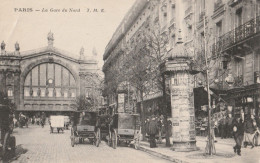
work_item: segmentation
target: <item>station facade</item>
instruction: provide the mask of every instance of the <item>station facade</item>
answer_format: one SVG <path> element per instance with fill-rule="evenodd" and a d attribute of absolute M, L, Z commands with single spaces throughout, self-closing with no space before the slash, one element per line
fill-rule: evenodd
<path fill-rule="evenodd" d="M 31 115 L 35 113 L 44 112 L 48 114 L 67 114 L 75 109 L 74 102 L 77 96 L 87 94 L 92 89 L 91 81 L 97 72 L 97 61 L 90 59 L 86 60 L 83 47 L 80 51 L 80 57 L 77 59 L 70 56 L 76 56 L 68 53 L 53 46 L 54 39 L 53 35 L 50 31 L 47 38 L 48 42 L 48 46 L 38 49 L 28 51 L 20 52 L 20 48 L 18 43 L 15 44 L 15 52 L 7 52 L 5 49 L 5 45 L 4 40 L 1 45 L 0 66 L 0 91 L 6 92 L 8 96 L 16 105 L 18 112 L 26 112 Z"/>

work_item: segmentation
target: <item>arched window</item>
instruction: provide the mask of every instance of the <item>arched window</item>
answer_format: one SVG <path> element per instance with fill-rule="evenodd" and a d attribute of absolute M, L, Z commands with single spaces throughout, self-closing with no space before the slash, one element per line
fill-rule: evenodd
<path fill-rule="evenodd" d="M 41 98 L 45 97 L 46 98 L 68 98 L 75 97 L 71 93 L 69 97 L 68 90 L 68 89 L 75 94 L 76 94 L 76 84 L 75 79 L 71 72 L 65 67 L 59 64 L 53 63 L 44 63 L 36 66 L 28 73 L 25 79 L 24 90 L 24 96 L 26 97 Z M 61 90 L 65 90 L 63 94 Z M 32 89 L 32 94 L 31 92 Z"/>
<path fill-rule="evenodd" d="M 11 97 L 13 96 L 13 92 L 12 88 L 9 88 L 8 91 L 8 96 Z"/>

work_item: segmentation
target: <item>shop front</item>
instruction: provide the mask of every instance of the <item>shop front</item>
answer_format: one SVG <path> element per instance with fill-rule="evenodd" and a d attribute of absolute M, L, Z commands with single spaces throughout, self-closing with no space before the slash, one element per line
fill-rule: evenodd
<path fill-rule="evenodd" d="M 255 84 L 247 86 L 246 86 L 242 88 L 236 88 L 228 90 L 228 95 L 227 93 L 228 100 L 232 107 L 231 109 L 231 113 L 234 115 L 237 115 L 242 113 L 245 116 L 252 114 L 256 116 L 259 116 L 260 112 L 259 110 L 260 104 L 260 84 Z"/>

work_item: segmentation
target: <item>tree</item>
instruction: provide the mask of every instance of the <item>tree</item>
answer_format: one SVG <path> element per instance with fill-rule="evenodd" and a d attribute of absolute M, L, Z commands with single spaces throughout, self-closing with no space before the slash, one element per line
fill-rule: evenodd
<path fill-rule="evenodd" d="M 84 95 L 81 95 L 77 97 L 76 98 L 74 101 L 74 109 L 77 111 L 84 111 L 82 110 L 92 111 L 93 108 L 92 108 L 94 105 L 94 100 L 93 98 L 89 98 Z"/>
<path fill-rule="evenodd" d="M 138 38 L 134 39 L 137 40 L 127 44 L 125 49 L 126 57 L 123 62 L 124 63 L 120 70 L 120 75 L 122 80 L 128 81 L 132 87 L 134 87 L 137 93 L 135 95 L 137 96 L 136 99 L 139 99 L 140 103 L 141 117 L 142 126 L 144 126 L 145 117 L 144 112 L 143 104 L 144 100 L 144 96 L 158 91 L 162 91 L 164 82 L 160 72 L 159 66 L 165 59 L 167 55 L 168 51 L 167 52 L 168 36 L 160 32 L 160 28 L 158 24 L 154 29 L 150 30 L 140 30 Z M 164 110 L 163 108 L 163 113 L 165 113 Z"/>

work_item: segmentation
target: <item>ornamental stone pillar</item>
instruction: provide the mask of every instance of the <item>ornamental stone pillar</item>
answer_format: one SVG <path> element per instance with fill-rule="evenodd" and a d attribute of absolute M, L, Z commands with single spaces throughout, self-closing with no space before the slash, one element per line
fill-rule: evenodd
<path fill-rule="evenodd" d="M 179 42 L 177 42 L 177 45 L 168 60 L 160 65 L 162 75 L 163 74 L 167 74 L 170 78 L 170 83 L 169 87 L 170 91 L 171 109 L 171 118 L 168 118 L 172 121 L 172 125 L 173 151 L 190 151 L 197 150 L 196 144 L 195 121 L 194 102 L 193 89 L 193 85 L 191 81 L 192 79 L 191 57 L 182 44 L 181 38 L 179 38 Z"/>
<path fill-rule="evenodd" d="M 196 144 L 195 121 L 194 105 L 193 86 L 191 82 L 192 75 L 189 72 L 190 67 L 186 60 L 187 59 L 179 58 L 174 60 L 169 60 L 165 63 L 164 68 L 164 73 L 167 73 L 170 77 L 170 86 L 171 112 L 171 116 L 170 120 L 172 121 L 172 126 L 173 150 L 178 151 L 191 151 L 197 149 Z"/>
<path fill-rule="evenodd" d="M 14 89 L 13 94 L 14 98 L 14 102 L 16 105 L 17 109 L 19 109 L 20 105 L 20 76 L 21 72 L 20 74 L 20 69 L 18 69 L 14 71 Z"/>
<path fill-rule="evenodd" d="M 80 78 L 78 79 L 80 80 L 79 83 L 80 83 L 79 88 L 79 95 L 85 95 L 85 73 L 84 72 L 80 72 L 79 75 Z"/>

